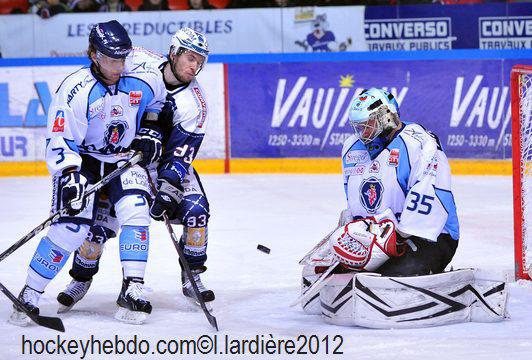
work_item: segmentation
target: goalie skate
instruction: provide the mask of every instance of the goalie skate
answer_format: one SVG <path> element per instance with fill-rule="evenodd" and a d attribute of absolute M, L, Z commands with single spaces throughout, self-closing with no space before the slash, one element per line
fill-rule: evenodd
<path fill-rule="evenodd" d="M 192 274 L 197 286 L 203 301 L 204 301 L 209 311 L 211 311 L 212 307 L 210 303 L 216 298 L 212 290 L 208 290 L 203 284 L 200 277 L 200 274 L 206 271 L 206 267 L 203 266 L 196 269 L 191 269 Z M 182 285 L 182 290 L 184 295 L 188 301 L 196 305 L 200 306 L 200 305 L 195 295 L 193 287 L 191 281 L 183 270 L 181 275 Z"/>
<path fill-rule="evenodd" d="M 59 313 L 63 313 L 67 312 L 79 301 L 85 296 L 89 289 L 93 280 L 91 279 L 88 281 L 78 281 L 74 279 L 67 285 L 67 288 L 62 292 L 58 294 L 57 299 L 60 305 L 57 311 Z"/>
<path fill-rule="evenodd" d="M 19 294 L 18 299 L 23 302 L 26 307 L 32 314 L 39 315 L 38 301 L 42 293 L 37 291 L 26 285 L 25 285 Z M 20 310 L 14 306 L 13 311 L 8 321 L 13 325 L 22 326 L 27 326 L 31 321 L 27 314 Z"/>
<path fill-rule="evenodd" d="M 142 280 L 137 278 L 128 278 L 123 280 L 121 292 L 117 300 L 118 309 L 115 315 L 115 319 L 126 323 L 135 324 L 143 324 L 152 310 L 150 302 L 145 299 L 145 293 L 149 291 L 149 289 L 145 287 Z"/>

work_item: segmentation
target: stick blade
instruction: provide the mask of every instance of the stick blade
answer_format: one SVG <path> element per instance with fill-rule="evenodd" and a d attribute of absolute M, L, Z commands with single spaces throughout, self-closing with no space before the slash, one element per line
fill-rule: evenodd
<path fill-rule="evenodd" d="M 33 315 L 29 317 L 36 323 L 41 326 L 62 332 L 65 332 L 65 328 L 63 323 L 61 319 L 57 317 L 39 316 L 35 316 Z"/>

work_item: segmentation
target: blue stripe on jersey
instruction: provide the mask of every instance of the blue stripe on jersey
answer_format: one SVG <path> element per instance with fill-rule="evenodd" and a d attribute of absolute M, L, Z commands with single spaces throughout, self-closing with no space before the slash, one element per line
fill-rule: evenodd
<path fill-rule="evenodd" d="M 141 101 L 137 114 L 137 130 L 140 126 L 141 119 L 144 113 L 147 106 L 151 101 L 154 97 L 155 93 L 151 86 L 145 81 L 139 78 L 130 76 L 123 76 L 118 86 L 119 91 L 127 94 L 131 91 L 142 91 L 142 96 Z"/>
<path fill-rule="evenodd" d="M 408 183 L 411 171 L 411 167 L 408 149 L 403 139 L 399 135 L 388 145 L 388 149 L 398 148 L 400 156 L 398 165 L 396 169 L 396 174 L 397 180 L 405 196 L 407 195 L 408 191 Z"/>
<path fill-rule="evenodd" d="M 79 150 L 77 146 L 74 141 L 75 140 L 64 139 L 65 142 L 69 148 L 71 150 L 79 154 Z"/>
<path fill-rule="evenodd" d="M 438 198 L 448 214 L 448 218 L 444 228 L 451 236 L 455 240 L 459 240 L 459 224 L 456 211 L 456 207 L 453 196 L 452 192 L 444 189 L 438 189 L 434 185 L 435 193 Z"/>
<path fill-rule="evenodd" d="M 94 85 L 92 87 L 89 92 L 88 97 L 86 112 L 87 125 L 91 124 L 90 123 L 90 120 L 89 109 L 92 104 L 99 99 L 104 97 L 108 91 L 108 88 L 107 88 L 98 81 L 96 81 Z"/>
<path fill-rule="evenodd" d="M 77 146 L 73 140 L 63 138 L 63 139 L 69 148 L 71 150 L 77 153 L 79 153 L 79 150 Z M 47 148 L 49 144 L 51 139 L 47 137 L 46 142 L 46 147 L 44 148 Z"/>

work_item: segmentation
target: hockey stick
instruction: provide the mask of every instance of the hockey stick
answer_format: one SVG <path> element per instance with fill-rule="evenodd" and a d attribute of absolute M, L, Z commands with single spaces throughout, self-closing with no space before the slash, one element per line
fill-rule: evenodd
<path fill-rule="evenodd" d="M 341 225 L 340 225 L 333 230 L 328 234 L 319 242 L 309 251 L 307 252 L 299 262 L 300 265 L 304 265 L 316 251 L 317 250 L 328 241 L 331 235 L 341 227 L 343 226 Z"/>
<path fill-rule="evenodd" d="M 204 302 L 197 285 L 189 266 L 182 249 L 179 245 L 179 242 L 166 213 L 163 213 L 163 219 L 174 246 L 175 247 L 182 264 L 184 270 L 191 283 L 195 296 L 209 323 L 218 331 L 217 319 L 213 316 L 207 308 L 205 302 Z M 156 193 L 156 189 L 150 177 L 149 179 L 150 186 L 155 196 Z"/>
<path fill-rule="evenodd" d="M 293 302 L 290 305 L 290 307 L 293 307 L 300 303 L 309 299 L 312 297 L 324 287 L 332 275 L 332 273 L 336 267 L 340 264 L 337 260 L 331 264 L 327 270 L 302 294 Z"/>
<path fill-rule="evenodd" d="M 15 243 L 1 254 L 0 255 L 0 262 L 3 260 L 39 233 L 61 217 L 67 215 L 67 208 L 62 208 L 54 213 L 48 218 Z M 121 174 L 126 170 L 140 161 L 143 153 L 137 152 L 126 162 L 107 175 L 85 192 L 84 198 L 86 198 L 102 188 L 104 186 L 108 184 L 112 179 Z"/>
<path fill-rule="evenodd" d="M 17 308 L 22 311 L 30 318 L 36 323 L 41 326 L 45 327 L 62 332 L 66 331 L 61 319 L 57 317 L 49 317 L 32 314 L 20 300 L 14 295 L 0 282 L 0 289 L 13 303 Z"/>

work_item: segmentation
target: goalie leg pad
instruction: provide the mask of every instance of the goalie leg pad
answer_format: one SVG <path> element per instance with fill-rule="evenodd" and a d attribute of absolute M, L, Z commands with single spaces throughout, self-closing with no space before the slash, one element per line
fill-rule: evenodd
<path fill-rule="evenodd" d="M 321 306 L 327 322 L 340 325 L 354 325 L 372 328 L 411 328 L 435 326 L 473 321 L 482 322 L 500 321 L 506 318 L 507 289 L 505 282 L 498 278 L 480 273 L 472 269 L 465 269 L 440 274 L 415 277 L 382 277 L 376 274 L 364 273 L 353 275 L 353 291 L 348 291 L 347 284 L 348 278 L 344 279 L 337 275 L 321 290 L 320 297 Z M 353 295 L 352 300 L 348 300 L 348 293 Z"/>
<path fill-rule="evenodd" d="M 302 270 L 301 289 L 301 294 L 303 294 L 319 279 L 320 275 L 319 273 L 316 273 L 316 266 L 310 265 L 305 265 Z M 301 303 L 303 311 L 307 314 L 312 315 L 321 315 L 321 310 L 319 298 L 319 292 L 308 300 Z"/>

